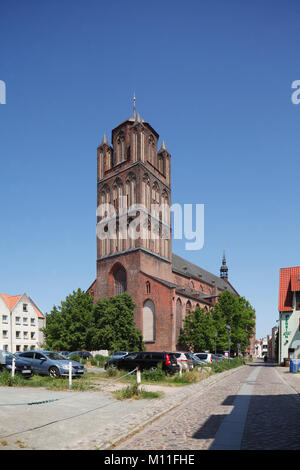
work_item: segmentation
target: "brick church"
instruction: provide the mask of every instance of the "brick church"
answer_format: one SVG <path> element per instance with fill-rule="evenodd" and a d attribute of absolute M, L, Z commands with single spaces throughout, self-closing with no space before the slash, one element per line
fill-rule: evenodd
<path fill-rule="evenodd" d="M 164 238 L 162 235 L 165 228 L 170 228 L 171 222 L 170 212 L 161 213 L 155 218 L 150 218 L 152 203 L 171 205 L 171 156 L 164 142 L 158 147 L 159 135 L 136 111 L 134 106 L 133 115 L 112 130 L 111 146 L 105 134 L 97 151 L 97 208 L 113 207 L 113 214 L 109 210 L 97 217 L 97 224 L 114 220 L 117 233 L 114 238 L 97 237 L 97 277 L 88 290 L 95 299 L 113 296 L 127 291 L 132 297 L 136 305 L 134 314 L 136 326 L 141 330 L 147 351 L 176 350 L 178 337 L 186 314 L 198 306 L 208 311 L 217 301 L 219 294 L 226 289 L 235 295 L 239 295 L 228 281 L 228 270 L 224 253 L 219 277 L 172 253 L 172 237 Z M 139 204 L 139 215 L 143 215 L 144 226 L 147 236 L 141 236 L 137 238 L 123 237 L 121 233 L 122 218 L 126 215 L 128 221 L 134 220 L 135 213 L 131 214 L 128 208 Z M 148 236 L 149 226 L 155 220 L 157 237 Z"/>

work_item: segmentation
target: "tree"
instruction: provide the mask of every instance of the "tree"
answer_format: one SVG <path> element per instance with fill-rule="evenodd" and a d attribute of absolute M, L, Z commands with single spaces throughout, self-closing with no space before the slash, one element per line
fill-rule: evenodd
<path fill-rule="evenodd" d="M 183 349 L 190 350 L 196 352 L 207 350 L 212 350 L 214 347 L 214 323 L 211 315 L 204 310 L 199 307 L 196 307 L 195 311 L 190 311 L 185 318 L 183 328 L 179 336 L 178 343 Z"/>
<path fill-rule="evenodd" d="M 107 299 L 99 299 L 96 303 L 93 310 L 93 314 L 95 325 L 95 332 L 92 343 L 94 349 L 123 350 L 131 351 L 144 349 L 142 333 L 135 326 L 133 311 L 134 311 L 135 305 L 131 297 L 127 292 Z"/>
<path fill-rule="evenodd" d="M 46 326 L 43 330 L 45 338 L 45 348 L 57 350 L 67 350 L 71 351 L 84 349 L 89 350 L 91 346 L 92 340 L 95 333 L 93 314 L 93 297 L 79 289 L 71 294 L 67 296 L 65 301 L 62 301 L 59 307 L 54 306 L 51 312 L 46 317 Z"/>
<path fill-rule="evenodd" d="M 225 325 L 229 325 L 231 328 L 230 343 L 231 341 L 231 351 L 238 352 L 238 343 L 240 346 L 240 351 L 245 351 L 249 345 L 251 336 L 253 336 L 255 327 L 255 311 L 247 300 L 243 297 L 236 297 L 228 291 L 224 291 L 220 295 L 217 303 L 211 311 L 217 335 L 217 350 L 222 351 L 228 349 L 228 332 Z"/>
<path fill-rule="evenodd" d="M 228 291 L 225 291 L 220 294 L 218 301 L 214 307 L 208 312 L 198 307 L 193 311 L 189 312 L 184 321 L 184 325 L 179 337 L 178 342 L 182 348 L 199 352 L 205 350 L 214 351 L 215 347 L 215 333 L 217 351 L 222 352 L 228 349 L 228 331 L 225 326 L 229 325 L 231 329 L 230 338 L 230 349 L 234 352 L 246 350 L 250 343 L 250 337 L 254 335 L 255 321 L 255 312 L 248 301 L 242 297 L 236 297 Z"/>

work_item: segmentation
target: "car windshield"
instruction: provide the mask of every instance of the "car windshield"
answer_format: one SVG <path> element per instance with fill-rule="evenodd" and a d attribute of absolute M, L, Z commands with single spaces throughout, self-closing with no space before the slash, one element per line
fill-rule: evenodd
<path fill-rule="evenodd" d="M 52 360 L 64 360 L 65 362 L 66 358 L 60 354 L 56 352 L 52 352 L 48 353 L 45 353 L 46 357 Z"/>

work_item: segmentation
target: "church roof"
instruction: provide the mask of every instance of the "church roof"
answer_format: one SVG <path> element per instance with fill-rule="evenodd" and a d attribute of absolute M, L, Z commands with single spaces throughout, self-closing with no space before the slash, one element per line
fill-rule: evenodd
<path fill-rule="evenodd" d="M 196 265 L 188 261 L 173 253 L 172 256 L 172 268 L 173 272 L 202 281 L 208 284 L 213 285 L 222 290 L 226 289 L 234 294 L 238 294 L 228 281 L 226 281 Z"/>

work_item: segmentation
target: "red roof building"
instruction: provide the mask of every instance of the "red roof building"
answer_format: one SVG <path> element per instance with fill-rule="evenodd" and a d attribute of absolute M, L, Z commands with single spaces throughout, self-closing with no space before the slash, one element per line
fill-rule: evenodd
<path fill-rule="evenodd" d="M 300 266 L 280 268 L 279 297 L 279 301 L 278 308 L 280 317 L 279 322 L 279 363 L 284 362 L 285 359 L 294 358 L 300 358 Z"/>

